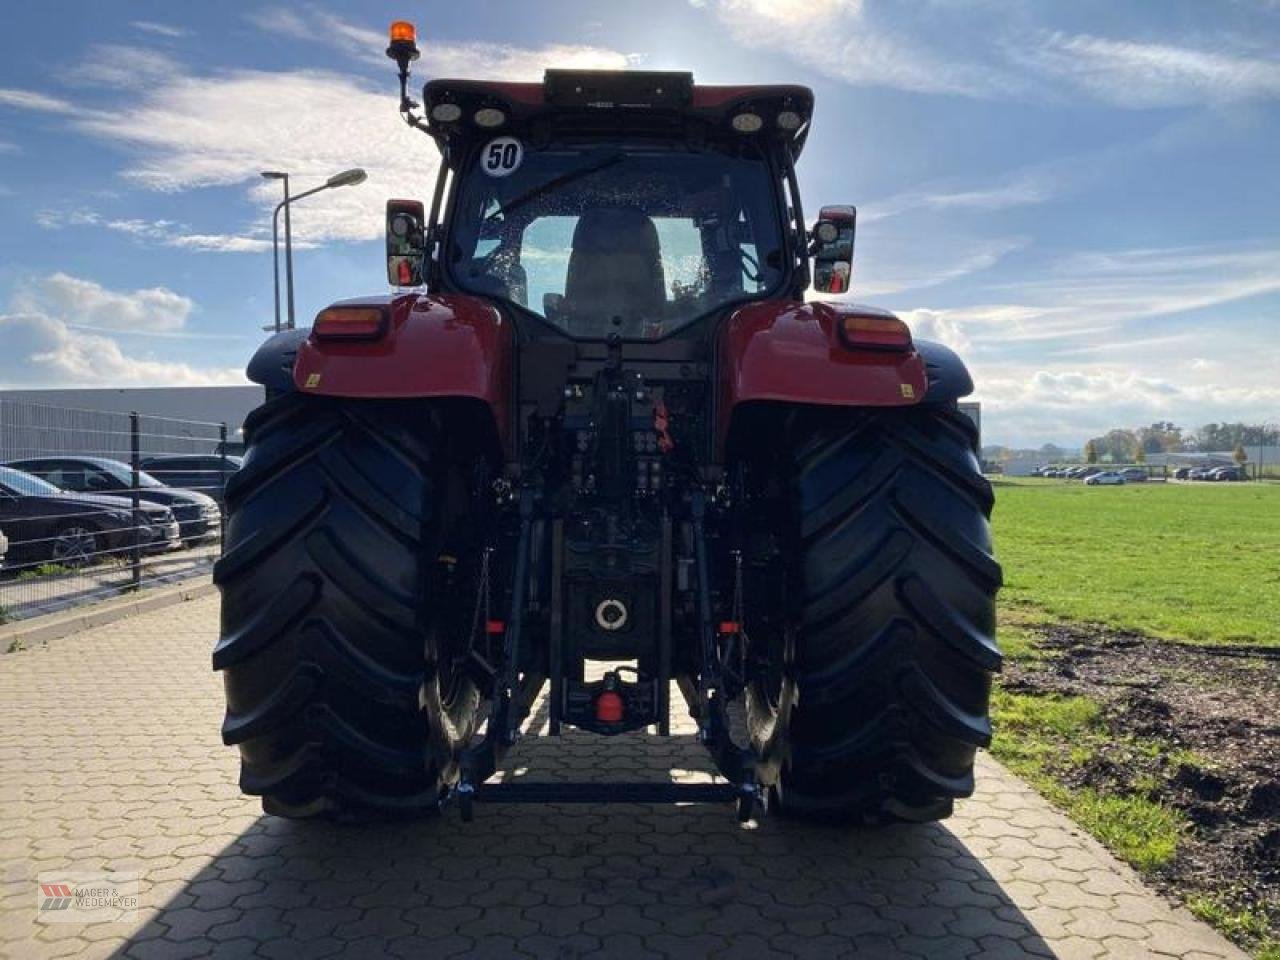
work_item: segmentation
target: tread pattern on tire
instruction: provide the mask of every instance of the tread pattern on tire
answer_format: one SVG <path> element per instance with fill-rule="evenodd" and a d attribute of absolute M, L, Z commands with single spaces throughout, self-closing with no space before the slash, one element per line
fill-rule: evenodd
<path fill-rule="evenodd" d="M 228 525 L 226 550 L 213 575 L 222 593 L 221 637 L 213 653 L 213 666 L 224 673 L 227 706 L 222 738 L 240 749 L 242 790 L 261 796 L 267 812 L 298 817 L 333 814 L 430 812 L 443 789 L 438 770 L 427 758 L 427 733 L 418 702 L 423 673 L 424 566 L 434 557 L 435 465 L 431 411 L 407 401 L 333 401 L 288 393 L 253 411 L 245 426 L 248 448 L 244 468 L 227 484 Z"/>
<path fill-rule="evenodd" d="M 976 431 L 964 415 L 949 407 L 879 411 L 804 411 L 792 424 L 793 509 L 798 522 L 800 625 L 793 670 L 797 701 L 789 719 L 787 751 L 779 792 L 784 809 L 794 814 L 846 818 L 928 820 L 948 816 L 953 799 L 972 794 L 974 751 L 990 742 L 988 710 L 991 677 L 1002 661 L 995 643 L 995 598 L 1002 572 L 993 557 L 988 523 L 993 497 L 975 454 Z"/>

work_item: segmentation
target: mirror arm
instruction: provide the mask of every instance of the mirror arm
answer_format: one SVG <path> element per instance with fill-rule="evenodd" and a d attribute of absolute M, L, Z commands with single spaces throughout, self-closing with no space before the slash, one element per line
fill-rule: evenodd
<path fill-rule="evenodd" d="M 796 237 L 800 263 L 797 272 L 795 288 L 799 299 L 803 299 L 804 291 L 809 287 L 811 280 L 810 250 L 808 246 L 802 205 L 792 150 L 789 146 L 784 153 L 784 174 L 786 178 L 795 221 Z"/>
<path fill-rule="evenodd" d="M 446 146 L 442 151 L 442 155 L 433 192 L 427 225 L 425 250 L 428 287 L 433 290 L 438 289 L 440 282 L 440 259 L 437 252 L 443 241 L 443 226 L 440 220 L 443 198 L 449 174 L 449 154 Z"/>

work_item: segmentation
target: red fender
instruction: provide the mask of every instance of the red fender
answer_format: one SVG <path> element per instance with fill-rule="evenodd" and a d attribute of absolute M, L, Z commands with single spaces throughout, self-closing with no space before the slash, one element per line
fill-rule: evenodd
<path fill-rule="evenodd" d="M 909 406 L 923 401 L 928 384 L 924 362 L 917 351 L 851 350 L 839 340 L 836 331 L 840 318 L 849 314 L 890 318 L 894 315 L 877 308 L 834 302 L 805 303 L 765 301 L 743 307 L 731 315 L 723 327 L 718 346 L 719 392 L 717 435 L 719 449 L 723 451 L 735 411 L 741 404 L 762 401 L 841 406 Z"/>
<path fill-rule="evenodd" d="M 317 341 L 313 334 L 299 347 L 293 371 L 294 385 L 299 392 L 329 396 L 371 398 L 411 398 L 464 397 L 484 401 L 492 412 L 500 442 L 506 446 L 510 428 L 510 391 L 512 363 L 512 329 L 493 305 L 483 299 L 459 295 L 410 295 L 389 298 L 372 298 L 341 302 L 341 306 L 384 306 L 390 309 L 390 322 L 386 334 L 374 341 Z"/>

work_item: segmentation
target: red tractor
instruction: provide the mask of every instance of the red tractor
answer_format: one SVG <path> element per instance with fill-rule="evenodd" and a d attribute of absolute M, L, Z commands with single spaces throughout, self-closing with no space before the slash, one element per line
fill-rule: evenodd
<path fill-rule="evenodd" d="M 320 312 L 309 331 L 285 331 L 266 342 L 248 368 L 268 397 L 246 422 L 247 459 L 228 487 L 228 543 L 214 575 L 222 593 L 221 637 L 212 659 L 226 679 L 225 742 L 240 747 L 243 790 L 283 817 L 422 815 L 454 799 L 468 819 L 475 799 L 620 800 L 734 799 L 743 818 L 759 803 L 786 814 L 867 822 L 940 819 L 973 790 L 974 750 L 989 743 L 988 686 L 1002 659 L 994 641 L 994 597 L 1002 579 L 989 542 L 990 487 L 979 472 L 975 428 L 956 406 L 973 382 L 949 348 L 917 340 L 893 314 L 836 301 L 805 302 L 805 289 L 848 290 L 856 219 L 852 206 L 828 206 L 807 226 L 794 169 L 811 123 L 814 97 L 805 86 L 702 86 L 686 73 L 548 71 L 542 84 L 432 79 L 419 106 L 405 92 L 416 47 L 409 24 L 394 24 L 389 53 L 399 64 L 402 115 L 434 140 L 442 159 L 430 205 L 394 199 L 387 204 L 387 273 L 399 294 L 342 301 Z M 567 725 L 604 736 L 645 729 L 668 735 L 672 680 L 725 782 L 707 786 L 652 784 L 486 784 L 546 685 L 551 735 Z"/>

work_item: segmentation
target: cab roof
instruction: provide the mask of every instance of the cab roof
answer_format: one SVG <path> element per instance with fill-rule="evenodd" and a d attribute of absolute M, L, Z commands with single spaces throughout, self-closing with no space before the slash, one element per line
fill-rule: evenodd
<path fill-rule="evenodd" d="M 422 90 L 426 117 L 432 134 L 448 143 L 479 137 L 489 137 L 518 129 L 533 136 L 641 134 L 696 140 L 712 137 L 762 137 L 790 144 L 793 158 L 799 155 L 810 126 L 814 100 L 812 90 L 800 85 L 695 85 L 692 73 L 644 71 L 593 71 L 547 70 L 542 83 L 433 79 Z"/>

